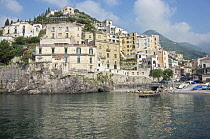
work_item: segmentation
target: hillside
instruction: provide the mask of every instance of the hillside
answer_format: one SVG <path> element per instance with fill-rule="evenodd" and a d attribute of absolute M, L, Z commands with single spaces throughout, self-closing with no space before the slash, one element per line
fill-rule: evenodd
<path fill-rule="evenodd" d="M 210 43 L 202 43 L 197 46 L 204 51 L 209 55 L 210 55 Z"/>
<path fill-rule="evenodd" d="M 168 51 L 175 51 L 180 54 L 183 54 L 185 60 L 186 59 L 195 59 L 201 57 L 203 57 L 207 55 L 206 53 L 201 51 L 200 48 L 197 47 L 191 44 L 185 42 L 183 43 L 178 43 L 171 40 L 162 35 L 154 30 L 148 30 L 142 34 L 151 35 L 159 35 L 160 37 L 160 43 L 163 49 L 167 50 Z"/>

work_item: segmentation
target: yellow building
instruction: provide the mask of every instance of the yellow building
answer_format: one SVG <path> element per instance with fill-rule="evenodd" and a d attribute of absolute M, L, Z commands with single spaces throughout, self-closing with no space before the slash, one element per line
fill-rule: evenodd
<path fill-rule="evenodd" d="M 112 41 L 111 43 L 109 40 L 109 34 L 105 34 L 95 33 L 94 36 L 94 45 L 97 46 L 98 58 L 98 70 L 101 71 L 107 71 L 115 69 L 120 69 L 120 51 L 119 42 L 115 41 L 115 42 Z"/>
<path fill-rule="evenodd" d="M 36 46 L 36 49 L 35 62 L 43 62 L 52 63 L 52 64 L 51 68 L 60 69 L 58 68 L 62 69 L 67 72 L 71 70 L 83 71 L 92 72 L 96 71 L 97 67 L 97 51 L 96 46 L 91 45 L 75 44 L 41 44 L 43 45 Z"/>

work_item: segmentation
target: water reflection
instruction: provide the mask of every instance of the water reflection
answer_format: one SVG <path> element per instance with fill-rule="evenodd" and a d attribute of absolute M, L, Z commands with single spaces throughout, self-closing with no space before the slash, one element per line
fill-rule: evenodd
<path fill-rule="evenodd" d="M 160 97 L 150 98 L 139 98 L 137 94 L 119 93 L 96 93 L 94 94 L 59 95 L 0 95 L 0 129 L 0 138 L 121 138 L 191 138 L 210 138 L 210 96 L 197 95 L 164 95 Z"/>

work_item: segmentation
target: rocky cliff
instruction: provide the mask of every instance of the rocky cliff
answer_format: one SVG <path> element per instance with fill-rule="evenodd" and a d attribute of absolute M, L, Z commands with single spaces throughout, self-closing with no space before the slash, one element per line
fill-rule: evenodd
<path fill-rule="evenodd" d="M 21 76 L 22 77 L 15 81 L 10 81 L 8 80 L 3 82 L 2 87 L 5 93 L 21 93 L 36 94 L 57 93 L 81 93 L 100 92 L 106 92 L 111 90 L 111 87 L 109 87 L 105 85 L 94 79 L 88 78 L 84 76 L 78 75 L 68 75 L 64 76 L 61 70 L 57 69 L 52 69 L 46 68 L 46 65 L 41 64 L 38 64 L 34 65 L 30 65 L 27 72 Z"/>

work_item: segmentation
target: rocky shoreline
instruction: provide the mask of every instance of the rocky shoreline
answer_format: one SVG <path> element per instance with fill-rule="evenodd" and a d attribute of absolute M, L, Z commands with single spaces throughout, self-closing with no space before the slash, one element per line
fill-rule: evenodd
<path fill-rule="evenodd" d="M 10 80 L 2 81 L 1 84 L 1 93 L 6 94 L 69 94 L 82 93 L 103 92 L 108 92 L 112 90 L 112 86 L 110 86 L 95 79 L 86 77 L 85 76 L 75 75 L 64 75 L 61 70 L 45 68 L 40 64 L 37 68 L 32 67 L 28 69 L 26 73 L 21 76 L 22 77 L 15 81 L 14 80 Z"/>

